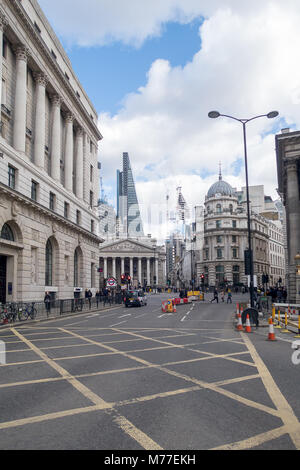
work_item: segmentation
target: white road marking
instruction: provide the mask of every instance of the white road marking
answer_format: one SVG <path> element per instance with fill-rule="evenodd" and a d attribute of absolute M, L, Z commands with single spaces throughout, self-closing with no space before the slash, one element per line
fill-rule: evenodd
<path fill-rule="evenodd" d="M 129 314 L 126 314 L 122 315 L 119 317 L 118 318 L 126 317 L 127 316 L 131 316 L 130 312 Z"/>
<path fill-rule="evenodd" d="M 113 325 L 112 326 L 111 324 L 109 328 L 119 325 L 126 322 L 128 320 L 124 320 L 126 321 L 123 321 Z"/>

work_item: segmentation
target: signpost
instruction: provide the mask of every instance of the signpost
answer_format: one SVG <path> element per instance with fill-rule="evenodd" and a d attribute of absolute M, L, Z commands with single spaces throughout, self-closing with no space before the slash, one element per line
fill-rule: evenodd
<path fill-rule="evenodd" d="M 107 279 L 106 283 L 106 287 L 109 288 L 113 288 L 117 287 L 117 282 L 115 278 L 111 277 Z"/>

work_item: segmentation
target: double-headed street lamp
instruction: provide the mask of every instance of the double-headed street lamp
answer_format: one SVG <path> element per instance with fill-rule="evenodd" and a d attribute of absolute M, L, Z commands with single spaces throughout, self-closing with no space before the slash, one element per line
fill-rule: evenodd
<path fill-rule="evenodd" d="M 237 121 L 243 124 L 243 129 L 244 153 L 245 164 L 246 186 L 247 208 L 247 212 L 248 244 L 249 255 L 250 261 L 249 265 L 250 283 L 250 304 L 251 308 L 254 308 L 254 280 L 253 257 L 252 251 L 251 232 L 250 209 L 249 193 L 248 176 L 247 156 L 246 133 L 246 125 L 248 122 L 261 117 L 266 117 L 270 119 L 277 117 L 279 113 L 276 111 L 272 111 L 267 114 L 260 115 L 247 119 L 239 119 L 230 115 L 222 114 L 217 111 L 212 111 L 207 114 L 211 118 L 226 117 Z"/>

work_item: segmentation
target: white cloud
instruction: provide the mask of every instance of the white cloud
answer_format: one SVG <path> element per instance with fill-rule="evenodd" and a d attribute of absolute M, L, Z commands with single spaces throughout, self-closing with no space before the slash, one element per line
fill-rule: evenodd
<path fill-rule="evenodd" d="M 214 181 L 218 172 L 218 162 L 222 161 L 224 179 L 236 187 L 244 186 L 244 166 L 236 177 L 231 175 L 234 162 L 243 157 L 242 125 L 226 118 L 210 120 L 206 114 L 212 109 L 241 118 L 247 118 L 277 109 L 282 119 L 275 132 L 287 124 L 300 128 L 300 64 L 298 59 L 300 47 L 300 3 L 296 0 L 245 1 L 235 0 L 169 0 L 148 2 L 115 0 L 57 1 L 39 0 L 60 33 L 75 44 L 103 44 L 116 39 L 137 46 L 151 36 L 160 34 L 163 23 L 171 20 L 185 22 L 201 16 L 206 18 L 200 29 L 202 48 L 185 67 L 173 67 L 165 60 L 158 59 L 150 66 L 146 85 L 124 98 L 123 107 L 116 115 L 103 114 L 99 115 L 99 126 L 104 138 L 100 146 L 100 158 L 103 163 L 104 177 L 114 179 L 116 168 L 120 167 L 122 152 L 129 152 L 137 184 L 138 195 L 143 204 L 150 204 L 154 198 L 164 202 L 167 189 L 176 190 L 176 185 L 181 185 L 185 197 L 191 204 L 202 203 L 208 188 Z M 249 176 L 249 184 L 264 184 L 266 193 L 276 197 L 277 180 L 275 155 L 274 122 L 262 117 L 247 125 Z M 70 7 L 68 19 L 62 13 Z"/>

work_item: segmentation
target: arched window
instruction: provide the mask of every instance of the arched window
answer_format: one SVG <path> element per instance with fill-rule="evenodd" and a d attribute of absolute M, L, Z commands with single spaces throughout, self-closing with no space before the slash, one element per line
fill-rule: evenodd
<path fill-rule="evenodd" d="M 14 235 L 12 230 L 9 224 L 5 223 L 2 228 L 0 238 L 2 238 L 6 240 L 13 241 L 14 241 Z"/>
<path fill-rule="evenodd" d="M 52 277 L 53 271 L 53 253 L 51 241 L 48 238 L 46 245 L 46 251 L 45 262 L 46 260 L 45 267 L 45 285 L 48 286 L 52 286 L 53 276 Z"/>
<path fill-rule="evenodd" d="M 229 208 L 230 214 L 234 213 L 233 212 L 233 205 L 231 204 L 230 203 Z"/>

